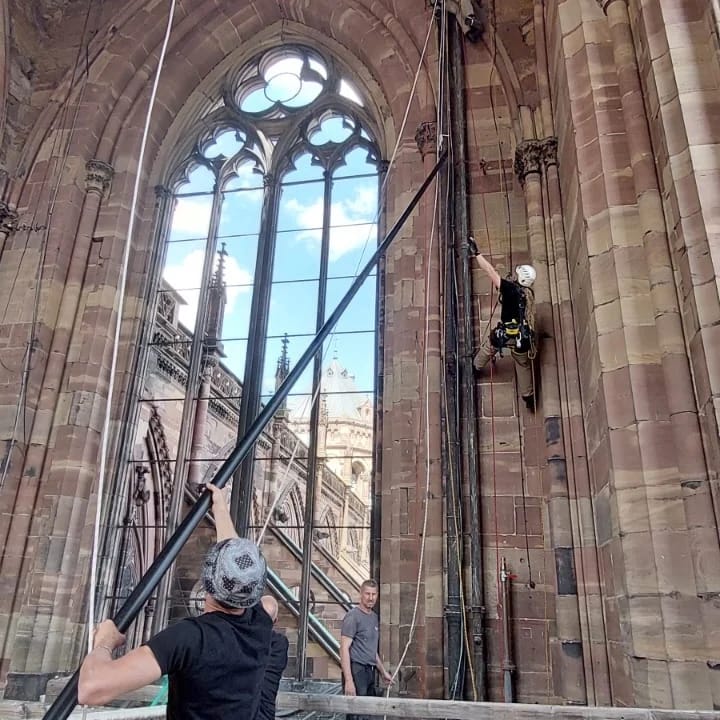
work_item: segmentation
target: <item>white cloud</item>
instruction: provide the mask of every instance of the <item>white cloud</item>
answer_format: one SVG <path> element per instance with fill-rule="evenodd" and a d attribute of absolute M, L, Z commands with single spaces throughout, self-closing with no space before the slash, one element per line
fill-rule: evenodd
<path fill-rule="evenodd" d="M 179 197 L 173 216 L 172 223 L 172 232 L 186 234 L 193 237 L 203 238 L 207 236 L 211 211 L 211 205 L 210 198 L 203 198 Z"/>
<path fill-rule="evenodd" d="M 254 166 L 248 162 L 243 162 L 235 167 L 235 176 L 225 185 L 225 189 L 255 189 L 255 192 L 242 193 L 243 198 L 254 202 L 262 200 L 263 193 L 262 186 L 263 179 L 261 175 L 254 171 Z"/>
<path fill-rule="evenodd" d="M 349 212 L 354 215 L 373 221 L 376 211 L 378 190 L 374 188 L 366 186 L 360 188 L 357 192 L 355 197 L 346 201 Z"/>
<path fill-rule="evenodd" d="M 376 232 L 374 223 L 370 225 L 374 218 L 376 195 L 370 188 L 361 188 L 354 198 L 331 203 L 331 225 L 329 258 L 331 262 L 339 259 L 344 255 L 366 245 L 373 246 Z M 297 227 L 303 230 L 299 235 L 300 239 L 315 243 L 321 242 L 321 229 L 323 214 L 323 202 L 321 198 L 308 205 L 303 205 L 296 198 L 292 198 L 285 203 L 285 208 L 295 214 Z M 356 223 L 369 223 L 359 225 Z"/>
<path fill-rule="evenodd" d="M 166 266 L 163 275 L 167 282 L 180 294 L 187 304 L 181 307 L 179 311 L 179 321 L 189 328 L 194 328 L 199 298 L 199 289 L 204 258 L 204 251 L 198 249 L 190 252 L 184 256 L 179 264 Z M 239 295 L 249 293 L 251 289 L 248 284 L 252 282 L 252 275 L 238 264 L 237 260 L 231 256 L 226 256 L 225 261 L 225 279 L 227 286 L 227 304 L 225 310 L 226 319 L 232 313 L 236 301 Z M 231 287 L 243 284 L 246 287 Z"/>

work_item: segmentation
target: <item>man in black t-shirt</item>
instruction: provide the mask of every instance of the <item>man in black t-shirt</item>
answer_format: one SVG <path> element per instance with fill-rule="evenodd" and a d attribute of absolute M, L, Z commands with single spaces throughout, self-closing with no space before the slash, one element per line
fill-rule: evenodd
<path fill-rule="evenodd" d="M 265 668 L 264 676 L 262 681 L 261 696 L 255 720 L 275 720 L 276 712 L 276 700 L 281 678 L 288 662 L 289 643 L 285 635 L 273 630 L 271 638 L 269 656 Z M 278 612 L 278 604 L 274 597 L 266 595 L 261 598 L 261 603 L 274 625 L 277 620 Z"/>
<path fill-rule="evenodd" d="M 253 541 L 237 538 L 224 495 L 215 486 L 207 485 L 213 496 L 213 506 L 218 542 L 212 546 L 203 563 L 202 580 L 206 592 L 204 613 L 196 618 L 187 618 L 167 628 L 149 640 L 147 644 L 131 651 L 117 660 L 111 659 L 114 650 L 124 644 L 124 637 L 110 619 L 97 627 L 93 650 L 85 659 L 80 670 L 78 698 L 82 704 L 104 704 L 122 694 L 156 681 L 165 673 L 169 676 L 167 720 L 223 720 L 229 717 L 253 717 L 259 704 L 261 683 L 268 658 L 273 622 L 259 602 L 265 583 L 266 563 Z"/>
<path fill-rule="evenodd" d="M 519 392 L 528 409 L 533 413 L 535 409 L 535 395 L 530 352 L 534 344 L 533 316 L 534 302 L 532 287 L 537 274 L 531 265 L 518 265 L 515 270 L 516 280 L 503 279 L 487 259 L 477 251 L 477 247 L 471 237 L 470 246 L 479 267 L 487 274 L 495 288 L 499 290 L 499 298 L 501 305 L 501 320 L 491 331 L 474 358 L 474 365 L 477 370 L 484 368 L 495 356 L 498 351 L 508 347 L 515 363 Z"/>

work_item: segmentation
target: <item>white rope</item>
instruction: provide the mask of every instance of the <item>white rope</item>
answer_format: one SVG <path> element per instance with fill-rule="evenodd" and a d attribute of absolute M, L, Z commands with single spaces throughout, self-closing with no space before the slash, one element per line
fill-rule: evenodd
<path fill-rule="evenodd" d="M 88 653 L 92 650 L 96 610 L 95 603 L 98 557 L 100 538 L 100 529 L 108 450 L 114 386 L 119 349 L 122 320 L 122 313 L 125 297 L 130 251 L 132 244 L 136 212 L 144 158 L 157 91 L 168 45 L 175 12 L 176 0 L 171 0 L 167 26 L 159 58 L 151 93 L 142 137 L 130 210 L 127 232 L 121 267 L 118 290 L 115 303 L 116 319 L 108 389 L 102 434 L 99 465 L 96 512 L 94 528 L 89 594 L 89 612 Z"/>
<path fill-rule="evenodd" d="M 395 670 L 392 674 L 392 680 L 387 689 L 387 696 L 401 669 L 414 637 L 420 596 L 420 584 L 424 571 L 424 558 L 427 535 L 427 526 L 429 510 L 430 486 L 430 431 L 429 392 L 428 349 L 429 327 L 429 296 L 428 289 L 430 280 L 431 264 L 430 260 L 434 242 L 436 221 L 438 208 L 439 184 L 436 183 L 436 188 L 432 220 L 431 232 L 426 259 L 427 267 L 426 273 L 424 345 L 425 385 L 425 395 L 424 399 L 425 411 L 425 449 L 426 453 L 425 462 L 426 477 L 425 488 L 425 501 L 422 534 L 418 564 L 415 598 L 412 617 L 407 641 L 402 654 Z"/>

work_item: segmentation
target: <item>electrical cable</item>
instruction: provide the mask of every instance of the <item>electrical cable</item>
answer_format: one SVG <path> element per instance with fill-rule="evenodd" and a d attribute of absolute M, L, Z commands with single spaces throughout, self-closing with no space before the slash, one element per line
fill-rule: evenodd
<path fill-rule="evenodd" d="M 101 435 L 101 443 L 98 476 L 97 498 L 90 572 L 90 585 L 88 593 L 89 616 L 88 625 L 91 630 L 95 623 L 95 585 L 97 581 L 97 571 L 105 478 L 110 432 L 110 426 L 115 376 L 119 352 L 122 317 L 133 234 L 145 153 L 150 130 L 150 124 L 157 94 L 161 72 L 163 67 L 175 14 L 176 0 L 170 0 L 170 5 L 167 24 L 150 95 L 140 147 L 135 180 L 129 212 L 129 218 L 120 272 L 118 289 L 114 306 L 116 310 L 116 318 L 104 420 Z M 88 631 L 88 652 L 92 651 L 93 633 Z"/>
<path fill-rule="evenodd" d="M 463 507 L 458 505 L 458 498 L 462 493 L 456 485 L 459 479 L 452 474 L 452 463 L 450 474 L 451 495 L 454 505 L 457 562 L 460 573 L 459 594 L 462 625 L 463 646 L 472 688 L 473 700 L 477 701 L 477 685 L 476 672 L 468 628 L 469 622 L 467 612 L 465 587 L 466 575 L 463 571 L 464 564 L 461 555 L 464 533 L 461 528 L 463 515 Z M 441 46 L 439 57 L 441 67 L 439 84 L 440 88 L 439 95 L 438 127 L 442 128 L 444 114 L 439 110 L 447 105 L 444 99 L 446 88 L 450 83 L 450 68 L 448 48 L 448 14 L 443 0 L 443 6 L 441 32 Z M 451 167 L 456 165 L 452 133 L 448 128 L 447 132 L 438 131 L 438 137 L 447 137 Z M 455 378 L 460 377 L 459 358 L 460 358 L 459 337 L 455 332 L 454 358 L 456 367 Z M 456 310 L 459 306 L 460 298 L 457 282 L 457 272 L 455 268 L 452 273 L 453 283 L 452 291 Z M 460 406 L 459 385 L 455 382 L 456 427 L 460 427 L 459 410 Z M 454 696 L 463 662 L 459 661 L 452 686 L 452 696 Z M 446 207 L 451 207 L 450 186 L 448 182 L 446 190 Z M 446 287 L 443 302 L 447 302 L 447 294 L 451 291 Z M 453 247 L 457 247 L 457 237 L 453 236 Z M 451 262 L 455 263 L 454 250 L 451 255 Z M 443 383 L 443 392 L 447 393 L 447 387 Z M 450 445 L 449 430 L 448 431 L 448 445 Z M 440 315 L 444 318 L 444 310 Z M 447 395 L 444 401 L 447 405 Z"/>

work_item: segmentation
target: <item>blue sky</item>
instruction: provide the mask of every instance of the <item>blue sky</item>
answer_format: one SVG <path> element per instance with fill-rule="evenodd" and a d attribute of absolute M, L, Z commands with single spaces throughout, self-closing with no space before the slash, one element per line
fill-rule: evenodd
<path fill-rule="evenodd" d="M 272 393 L 282 334 L 305 336 L 290 338 L 289 350 L 291 365 L 303 353 L 315 331 L 323 198 L 322 170 L 309 164 L 309 156 L 302 156 L 295 170 L 285 176 L 280 208 L 268 330 L 269 338 L 266 352 L 263 393 Z M 262 198 L 262 178 L 243 165 L 224 199 L 218 240 L 227 244 L 226 275 L 228 297 L 223 332 L 225 364 L 241 379 L 244 372 L 249 318 Z M 326 317 L 334 308 L 376 247 L 377 233 L 374 222 L 377 206 L 378 184 L 374 166 L 367 164 L 365 150 L 351 151 L 346 165 L 335 172 L 332 199 L 328 294 Z M 180 197 L 173 219 L 164 276 L 186 301 L 180 316 L 184 325 L 193 326 L 211 205 L 211 194 Z M 333 338 L 326 343 L 326 365 L 335 354 L 355 377 L 358 390 L 372 391 L 375 341 L 375 276 L 368 279 L 338 324 Z M 212 191 L 212 177 L 206 169 L 196 169 L 180 193 L 199 193 Z M 348 132 L 338 120 L 326 121 L 311 141 L 318 144 L 343 138 Z M 225 133 L 207 153 L 231 156 L 238 145 L 233 133 Z M 293 393 L 306 392 L 310 386 L 310 368 L 293 389 Z M 367 331 L 360 334 L 343 334 L 358 330 Z M 346 177 L 365 174 L 371 177 Z"/>

